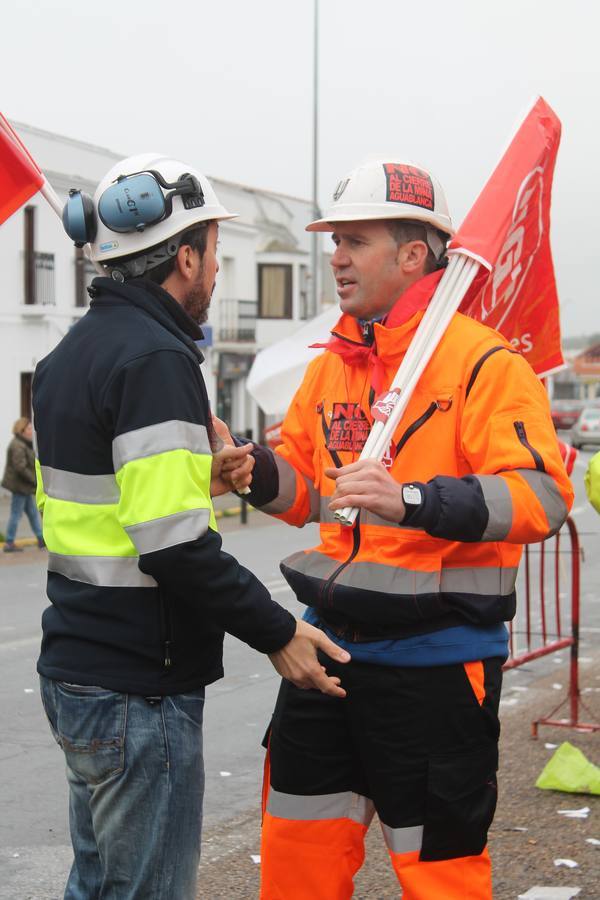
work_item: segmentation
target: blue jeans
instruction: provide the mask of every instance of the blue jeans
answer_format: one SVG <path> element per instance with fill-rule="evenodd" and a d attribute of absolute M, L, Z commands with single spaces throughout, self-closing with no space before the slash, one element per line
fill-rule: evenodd
<path fill-rule="evenodd" d="M 204 774 L 202 742 L 204 688 L 185 694 L 158 698 L 118 693 L 98 687 L 73 685 L 40 677 L 42 701 L 54 736 L 64 752 L 70 793 L 69 819 L 74 858 L 64 895 L 65 900 L 195 900 L 196 886 L 200 852 Z"/>
<path fill-rule="evenodd" d="M 24 511 L 25 511 L 30 523 L 32 531 L 38 539 L 42 539 L 42 529 L 34 495 L 17 493 L 12 493 L 11 498 L 11 504 L 6 539 L 8 543 L 14 542 L 19 521 Z"/>

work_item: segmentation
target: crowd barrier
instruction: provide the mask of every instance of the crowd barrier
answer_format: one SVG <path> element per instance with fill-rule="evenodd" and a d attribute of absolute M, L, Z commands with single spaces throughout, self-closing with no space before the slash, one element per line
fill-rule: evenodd
<path fill-rule="evenodd" d="M 524 587 L 518 599 L 518 615 L 510 624 L 510 656 L 504 666 L 505 670 L 512 669 L 544 656 L 566 649 L 570 650 L 569 686 L 567 695 L 548 715 L 532 721 L 532 737 L 537 738 L 539 725 L 565 727 L 588 732 L 600 730 L 600 723 L 580 721 L 580 709 L 591 715 L 581 697 L 579 685 L 580 570 L 582 553 L 576 525 L 569 517 L 563 530 L 542 544 L 525 546 L 522 568 Z M 564 706 L 568 706 L 568 716 L 554 718 Z"/>

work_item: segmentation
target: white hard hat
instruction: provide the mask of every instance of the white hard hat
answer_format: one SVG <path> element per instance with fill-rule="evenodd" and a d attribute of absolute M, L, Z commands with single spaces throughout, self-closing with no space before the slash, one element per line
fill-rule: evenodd
<path fill-rule="evenodd" d="M 237 217 L 237 213 L 230 213 L 220 203 L 211 184 L 202 173 L 185 163 L 156 153 L 147 153 L 130 157 L 114 165 L 100 182 L 94 194 L 93 205 L 98 220 L 94 238 L 90 241 L 91 259 L 102 264 L 130 254 L 138 253 L 165 242 L 171 237 L 203 221 L 231 219 Z M 136 202 L 140 208 L 162 211 L 161 219 L 130 224 L 131 215 L 138 212 Z M 136 184 L 129 177 L 135 175 L 153 177 L 137 180 L 137 191 L 128 192 L 127 186 Z M 118 224 L 121 216 L 124 224 Z"/>
<path fill-rule="evenodd" d="M 383 160 L 371 161 L 357 167 L 339 182 L 333 194 L 332 203 L 323 213 L 323 217 L 309 224 L 305 230 L 329 232 L 334 230 L 332 223 L 392 219 L 408 219 L 429 224 L 451 236 L 454 232 L 443 190 L 438 180 L 431 173 L 419 166 L 409 162 L 390 162 Z"/>

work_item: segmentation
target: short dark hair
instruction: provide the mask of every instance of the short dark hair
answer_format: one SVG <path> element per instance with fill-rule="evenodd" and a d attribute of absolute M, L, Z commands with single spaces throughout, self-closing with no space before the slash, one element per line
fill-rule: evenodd
<path fill-rule="evenodd" d="M 199 253 L 202 260 L 207 249 L 208 223 L 203 222 L 183 232 L 179 241 L 179 246 L 186 245 L 190 246 Z M 143 277 L 147 278 L 160 286 L 169 276 L 174 270 L 176 262 L 176 255 L 167 259 L 162 263 L 154 268 L 146 272 Z"/>
<path fill-rule="evenodd" d="M 411 241 L 422 241 L 427 245 L 428 251 L 425 263 L 425 274 L 429 274 L 445 266 L 447 261 L 444 252 L 438 260 L 431 248 L 427 238 L 427 228 L 431 228 L 445 246 L 449 236 L 444 232 L 430 225 L 426 226 L 422 223 L 413 220 L 395 219 L 386 219 L 385 225 L 398 247 Z"/>
<path fill-rule="evenodd" d="M 108 261 L 104 267 L 109 271 L 120 271 L 123 277 L 118 280 L 140 277 L 146 278 L 161 286 L 174 270 L 176 262 L 176 253 L 180 246 L 188 245 L 198 252 L 202 260 L 207 248 L 208 225 L 210 221 L 198 223 L 163 242 L 147 249 Z M 143 257 L 154 255 L 164 259 L 152 268 L 144 270 Z M 137 272 L 135 265 L 130 266 L 128 271 L 128 263 L 134 263 L 135 260 L 140 260 L 141 265 Z"/>

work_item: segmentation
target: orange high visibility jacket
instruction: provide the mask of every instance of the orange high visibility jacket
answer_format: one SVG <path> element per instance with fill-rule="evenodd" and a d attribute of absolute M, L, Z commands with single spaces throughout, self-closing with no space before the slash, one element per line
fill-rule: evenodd
<path fill-rule="evenodd" d="M 400 525 L 363 510 L 353 528 L 338 524 L 327 506 L 335 484 L 323 474 L 325 468 L 357 460 L 372 422 L 369 371 L 365 358 L 350 364 L 329 350 L 311 363 L 281 427 L 283 443 L 274 452 L 261 448 L 258 452 L 251 503 L 297 527 L 319 520 L 321 544 L 311 550 L 298 552 L 283 561 L 281 570 L 301 601 L 317 610 L 320 618 L 350 639 L 398 638 L 465 624 L 488 626 L 511 619 L 515 610 L 515 582 L 523 543 L 542 541 L 560 528 L 572 503 L 573 491 L 562 463 L 545 390 L 525 359 L 498 333 L 457 313 L 428 365 L 398 426 L 389 452 L 391 476 L 399 482 L 418 483 L 425 501 Z M 390 384 L 421 319 L 422 310 L 398 328 L 373 325 L 377 356 L 383 365 L 385 388 Z M 343 315 L 333 333 L 352 346 L 364 341 L 358 321 Z"/>

